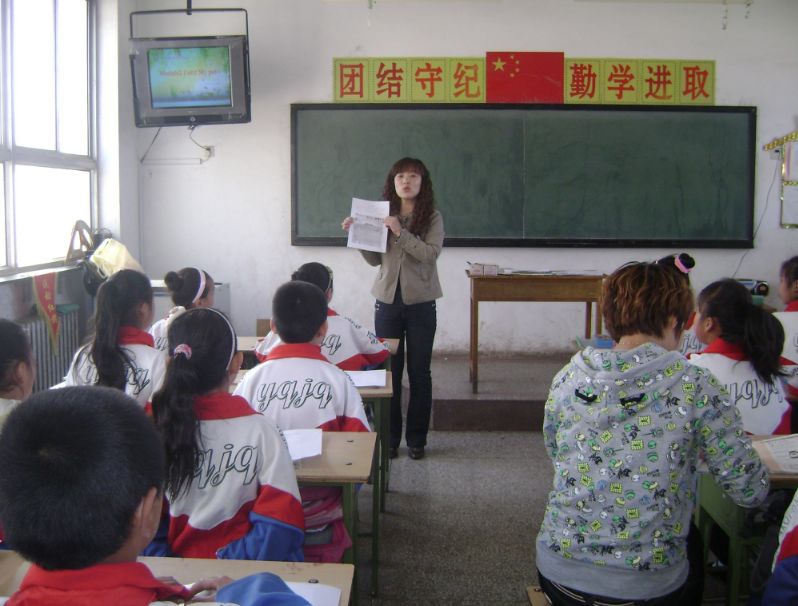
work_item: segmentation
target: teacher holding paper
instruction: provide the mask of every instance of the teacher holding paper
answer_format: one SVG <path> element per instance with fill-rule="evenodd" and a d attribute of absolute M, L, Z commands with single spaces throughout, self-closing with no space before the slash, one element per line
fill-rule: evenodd
<path fill-rule="evenodd" d="M 391 412 L 390 458 L 397 457 L 402 435 L 401 393 L 405 350 L 410 389 L 405 438 L 411 460 L 424 458 L 432 404 L 431 357 L 436 325 L 436 299 L 442 296 L 436 262 L 443 246 L 444 232 L 442 216 L 434 207 L 434 195 L 429 171 L 419 159 L 403 158 L 393 165 L 387 176 L 383 191 L 383 199 L 390 202 L 390 215 L 383 221 L 388 230 L 387 252 L 383 253 L 360 250 L 361 254 L 369 264 L 380 268 L 371 292 L 375 297 L 375 332 L 380 338 L 399 338 L 399 346 L 396 354 L 392 356 L 393 392 Z M 348 230 L 353 218 L 347 217 L 342 224 L 343 230 Z"/>

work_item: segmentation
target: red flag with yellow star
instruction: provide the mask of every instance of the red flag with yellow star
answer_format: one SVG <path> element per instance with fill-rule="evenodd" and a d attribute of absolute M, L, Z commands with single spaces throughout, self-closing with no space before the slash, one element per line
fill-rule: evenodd
<path fill-rule="evenodd" d="M 486 103 L 549 103 L 560 104 L 564 102 L 564 52 L 487 52 L 485 68 L 486 76 Z"/>
<path fill-rule="evenodd" d="M 48 274 L 38 275 L 33 277 L 34 294 L 37 310 L 46 323 L 53 351 L 57 351 L 58 336 L 60 329 L 60 324 L 55 304 L 56 286 L 56 280 L 57 276 L 54 272 Z"/>

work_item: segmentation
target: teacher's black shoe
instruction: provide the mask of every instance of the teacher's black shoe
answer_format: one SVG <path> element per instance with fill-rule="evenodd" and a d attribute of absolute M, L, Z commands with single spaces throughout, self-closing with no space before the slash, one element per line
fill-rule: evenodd
<path fill-rule="evenodd" d="M 394 459 L 398 457 L 398 448 L 396 447 L 390 447 L 389 450 L 389 459 Z"/>
<path fill-rule="evenodd" d="M 410 458 L 414 460 L 418 460 L 424 458 L 425 454 L 424 447 L 409 447 L 408 452 Z"/>

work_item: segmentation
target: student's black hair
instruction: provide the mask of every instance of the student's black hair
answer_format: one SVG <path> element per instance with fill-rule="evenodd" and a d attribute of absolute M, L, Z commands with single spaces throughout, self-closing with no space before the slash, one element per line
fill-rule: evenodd
<path fill-rule="evenodd" d="M 695 266 L 695 261 L 693 257 L 687 253 L 682 252 L 668 255 L 655 261 L 657 265 L 668 267 L 675 271 L 689 283 L 689 273 Z"/>
<path fill-rule="evenodd" d="M 325 294 L 317 285 L 302 281 L 291 281 L 280 286 L 275 293 L 272 306 L 272 317 L 277 333 L 285 343 L 307 343 L 311 341 L 326 320 L 328 308 Z"/>
<path fill-rule="evenodd" d="M 27 559 L 48 570 L 79 569 L 94 565 L 117 552 L 129 536 L 133 516 L 142 499 L 153 486 L 160 491 L 163 480 L 163 452 L 157 433 L 141 407 L 129 397 L 115 389 L 83 386 L 46 391 L 33 395 L 10 413 L 0 435 L 0 517 L 8 544 Z"/>
<path fill-rule="evenodd" d="M 785 278 L 787 282 L 791 285 L 798 281 L 798 256 L 795 256 L 782 263 L 779 276 Z"/>
<path fill-rule="evenodd" d="M 0 393 L 4 393 L 13 389 L 17 385 L 14 381 L 14 374 L 19 363 L 24 363 L 31 365 L 33 361 L 30 341 L 23 328 L 14 322 L 6 319 L 0 319 Z"/>
<path fill-rule="evenodd" d="M 760 378 L 764 381 L 772 383 L 782 375 L 780 361 L 785 335 L 781 323 L 772 315 L 753 303 L 752 295 L 746 287 L 730 277 L 712 283 L 701 291 L 698 297 L 698 310 L 702 317 L 710 317 L 718 321 L 721 331 L 720 338 L 731 343 L 740 345 Z"/>
<path fill-rule="evenodd" d="M 121 326 L 137 326 L 139 306 L 143 303 L 153 304 L 153 292 L 150 281 L 144 274 L 133 270 L 120 270 L 111 276 L 100 288 L 97 295 L 94 319 L 94 334 L 90 339 L 90 343 L 81 350 L 81 356 L 89 355 L 97 369 L 97 385 L 113 387 L 124 390 L 126 382 L 126 369 L 132 365 L 129 357 L 118 343 L 119 330 Z"/>
<path fill-rule="evenodd" d="M 189 309 L 193 307 L 195 299 L 203 298 L 207 297 L 214 284 L 212 277 L 206 272 L 197 268 L 191 267 L 186 267 L 176 272 L 172 271 L 168 272 L 164 277 L 164 281 L 171 295 L 172 300 L 174 304 Z M 205 277 L 205 286 L 199 297 L 196 296 L 200 286 L 202 277 L 200 271 Z"/>
<path fill-rule="evenodd" d="M 237 348 L 237 339 L 230 323 L 221 312 L 207 308 L 196 308 L 187 311 L 174 319 L 168 330 L 169 358 L 162 388 L 154 395 L 152 403 L 155 422 L 161 433 L 166 455 L 166 490 L 170 498 L 175 498 L 184 490 L 188 489 L 198 464 L 200 449 L 199 423 L 194 410 L 194 400 L 196 396 L 212 391 L 222 385 L 232 357 Z"/>
<path fill-rule="evenodd" d="M 311 262 L 302 265 L 292 274 L 291 279 L 295 281 L 301 281 L 308 282 L 317 286 L 325 293 L 333 287 L 333 277 L 332 270 L 320 263 L 316 262 Z"/>

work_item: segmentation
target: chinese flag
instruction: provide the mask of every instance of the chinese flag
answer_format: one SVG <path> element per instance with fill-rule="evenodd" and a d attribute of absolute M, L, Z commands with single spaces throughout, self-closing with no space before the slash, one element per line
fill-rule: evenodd
<path fill-rule="evenodd" d="M 486 103 L 553 103 L 560 104 L 564 102 L 564 52 L 486 52 Z"/>

